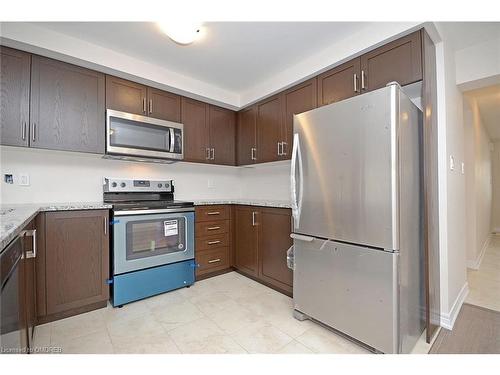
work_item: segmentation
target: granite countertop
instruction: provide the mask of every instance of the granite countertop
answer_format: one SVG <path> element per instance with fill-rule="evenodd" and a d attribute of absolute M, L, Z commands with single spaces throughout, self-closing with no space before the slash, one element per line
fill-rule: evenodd
<path fill-rule="evenodd" d="M 112 208 L 112 205 L 99 202 L 68 202 L 66 203 L 48 203 L 18 204 L 0 205 L 0 253 L 5 248 L 12 239 L 20 233 L 23 229 L 39 212 L 54 211 L 80 210 L 101 209 L 108 209 Z"/>
<path fill-rule="evenodd" d="M 192 200 L 195 205 L 207 205 L 230 204 L 245 205 L 258 206 L 280 208 L 291 208 L 291 204 L 289 200 L 285 200 L 247 199 L 207 199 L 205 200 Z"/>

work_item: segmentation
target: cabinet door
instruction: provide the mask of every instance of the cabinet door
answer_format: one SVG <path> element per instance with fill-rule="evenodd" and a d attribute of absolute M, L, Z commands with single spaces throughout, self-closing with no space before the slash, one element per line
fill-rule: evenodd
<path fill-rule="evenodd" d="M 255 163 L 256 137 L 256 109 L 254 105 L 238 112 L 237 139 L 237 165 L 246 165 Z"/>
<path fill-rule="evenodd" d="M 234 210 L 235 226 L 235 245 L 234 249 L 235 253 L 235 267 L 243 272 L 256 277 L 258 276 L 258 233 L 257 229 L 258 221 L 258 210 L 249 206 L 236 206 Z"/>
<path fill-rule="evenodd" d="M 105 79 L 103 74 L 83 68 L 38 56 L 32 56 L 31 101 L 30 111 L 31 121 L 31 146 L 39 148 L 96 153 L 104 154 L 105 140 Z"/>
<path fill-rule="evenodd" d="M 281 158 L 290 159 L 293 139 L 293 115 L 301 113 L 313 109 L 317 107 L 317 82 L 316 78 L 314 78 L 289 89 L 283 93 L 282 103 L 283 107 L 282 113 L 283 117 L 282 124 L 282 133 L 281 138 L 284 143 Z"/>
<path fill-rule="evenodd" d="M 108 210 L 90 210 L 88 211 L 77 211 L 51 212 L 46 214 L 46 286 L 47 314 L 53 314 L 108 300 L 108 286 L 106 281 L 109 274 L 109 265 Z"/>
<path fill-rule="evenodd" d="M 291 229 L 291 212 L 289 209 L 267 208 L 260 209 L 259 226 L 259 277 L 264 281 L 288 293 L 292 293 L 293 277 L 293 273 L 287 266 L 286 252 L 293 243 L 290 237 Z"/>
<path fill-rule="evenodd" d="M 157 89 L 148 87 L 147 92 L 148 90 L 148 116 L 169 121 L 177 122 L 181 122 L 181 97 L 178 95 Z"/>
<path fill-rule="evenodd" d="M 360 82 L 359 78 L 360 72 L 360 60 L 358 58 L 352 60 L 323 73 L 317 77 L 317 86 L 318 94 L 317 96 L 318 106 L 322 106 L 343 100 L 359 94 L 360 92 Z"/>
<path fill-rule="evenodd" d="M 116 77 L 106 75 L 106 108 L 140 115 L 147 115 L 147 87 L 143 85 Z"/>
<path fill-rule="evenodd" d="M 282 119 L 281 110 L 281 96 L 277 95 L 262 102 L 257 104 L 257 163 L 268 162 L 279 160 L 280 157 L 278 152 L 279 150 L 278 145 L 281 140 L 281 123 Z"/>
<path fill-rule="evenodd" d="M 226 165 L 235 165 L 235 137 L 236 133 L 235 124 L 235 112 L 210 105 L 209 108 L 209 130 L 210 148 L 212 149 L 211 160 L 212 163 Z"/>
<path fill-rule="evenodd" d="M 186 161 L 201 162 L 209 163 L 209 146 L 208 141 L 209 137 L 208 120 L 208 104 L 191 99 L 183 97 L 181 103 L 182 112 L 181 119 L 184 126 L 184 158 Z"/>
<path fill-rule="evenodd" d="M 27 53 L 0 46 L 0 131 L 1 135 L 0 139 L 2 145 L 19 146 L 28 146 L 29 142 L 29 101 L 30 79 L 30 69 L 31 55 Z"/>
<path fill-rule="evenodd" d="M 383 87 L 388 83 L 394 81 L 398 82 L 402 86 L 418 81 L 422 79 L 421 42 L 420 30 L 414 33 L 387 44 L 361 56 L 361 68 L 363 77 L 362 82 L 362 91 L 371 91 Z"/>

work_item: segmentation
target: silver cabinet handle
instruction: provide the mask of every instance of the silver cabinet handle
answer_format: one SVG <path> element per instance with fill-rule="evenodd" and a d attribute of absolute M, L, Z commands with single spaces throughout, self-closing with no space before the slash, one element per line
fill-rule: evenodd
<path fill-rule="evenodd" d="M 209 259 L 208 263 L 216 263 L 221 261 L 221 259 L 219 258 L 216 259 L 210 260 Z"/>
<path fill-rule="evenodd" d="M 213 227 L 209 227 L 206 229 L 210 231 L 213 230 L 217 230 L 221 228 L 220 226 L 217 226 Z"/>
<path fill-rule="evenodd" d="M 212 245 L 221 243 L 221 241 L 219 240 L 215 240 L 217 241 L 208 241 L 207 243 L 208 245 Z"/>
<path fill-rule="evenodd" d="M 26 140 L 26 122 L 23 122 L 22 131 L 22 140 Z"/>
<path fill-rule="evenodd" d="M 37 253 L 36 238 L 36 234 L 37 230 L 35 229 L 31 230 L 26 230 L 22 232 L 21 233 L 22 236 L 28 236 L 32 237 L 32 251 L 26 253 L 26 257 L 27 259 L 32 258 L 36 258 Z"/>
<path fill-rule="evenodd" d="M 361 89 L 365 90 L 366 89 L 365 84 L 365 73 L 363 69 L 361 72 Z"/>
<path fill-rule="evenodd" d="M 287 146 L 287 142 L 282 142 L 282 156 L 286 156 L 287 154 L 287 152 L 285 146 Z"/>
<path fill-rule="evenodd" d="M 282 155 L 281 150 L 281 142 L 277 142 L 277 149 L 278 147 L 277 155 L 280 156 Z"/>
<path fill-rule="evenodd" d="M 152 114 L 153 112 L 153 102 L 151 98 L 149 101 L 149 113 Z"/>
<path fill-rule="evenodd" d="M 216 211 L 212 212 L 207 212 L 207 215 L 218 215 L 221 213 L 219 211 Z"/>
<path fill-rule="evenodd" d="M 108 226 L 107 221 L 107 217 L 104 217 L 104 235 L 107 235 L 107 228 Z"/>
<path fill-rule="evenodd" d="M 251 149 L 251 160 L 257 160 L 256 155 L 256 148 L 254 147 L 252 148 Z"/>
<path fill-rule="evenodd" d="M 146 108 L 146 99 L 144 96 L 143 101 L 143 113 L 145 114 L 147 113 Z"/>
<path fill-rule="evenodd" d="M 354 92 L 356 93 L 358 92 L 357 83 L 357 76 L 356 72 L 353 76 L 353 78 Z"/>
<path fill-rule="evenodd" d="M 257 224 L 256 218 L 257 212 L 253 211 L 252 214 L 252 226 L 256 226 Z"/>
<path fill-rule="evenodd" d="M 210 160 L 211 152 L 210 153 L 210 148 L 206 148 L 206 160 Z"/>
<path fill-rule="evenodd" d="M 211 155 L 210 159 L 213 160 L 215 159 L 215 149 L 213 148 L 211 148 Z"/>
<path fill-rule="evenodd" d="M 33 123 L 32 126 L 32 141 L 35 142 L 36 140 L 36 123 Z"/>

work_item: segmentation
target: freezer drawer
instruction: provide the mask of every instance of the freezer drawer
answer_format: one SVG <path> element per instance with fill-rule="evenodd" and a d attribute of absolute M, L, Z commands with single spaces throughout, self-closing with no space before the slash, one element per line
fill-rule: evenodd
<path fill-rule="evenodd" d="M 384 353 L 399 353 L 398 326 L 398 266 L 399 254 L 320 239 L 315 239 L 310 242 L 294 239 L 294 278 L 293 289 L 295 309 Z"/>

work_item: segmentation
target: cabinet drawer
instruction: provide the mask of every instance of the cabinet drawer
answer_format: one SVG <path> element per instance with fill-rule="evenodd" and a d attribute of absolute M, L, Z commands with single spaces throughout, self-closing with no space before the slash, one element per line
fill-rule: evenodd
<path fill-rule="evenodd" d="M 221 220 L 225 220 L 229 219 L 229 207 L 224 205 L 211 205 L 207 206 L 200 206 L 196 207 L 196 222 L 208 221 Z"/>
<path fill-rule="evenodd" d="M 229 232 L 229 220 L 220 220 L 216 221 L 197 222 L 195 226 L 196 233 L 196 237 L 201 237 L 209 235 L 223 234 Z"/>
<path fill-rule="evenodd" d="M 197 274 L 201 274 L 205 273 L 224 269 L 229 268 L 229 251 L 228 247 L 221 248 L 210 250 L 201 251 L 196 253 L 196 261 L 198 265 Z"/>
<path fill-rule="evenodd" d="M 196 238 L 196 251 L 211 249 L 216 248 L 229 246 L 229 233 L 223 233 L 225 234 L 213 235 L 204 237 L 200 237 Z"/>

